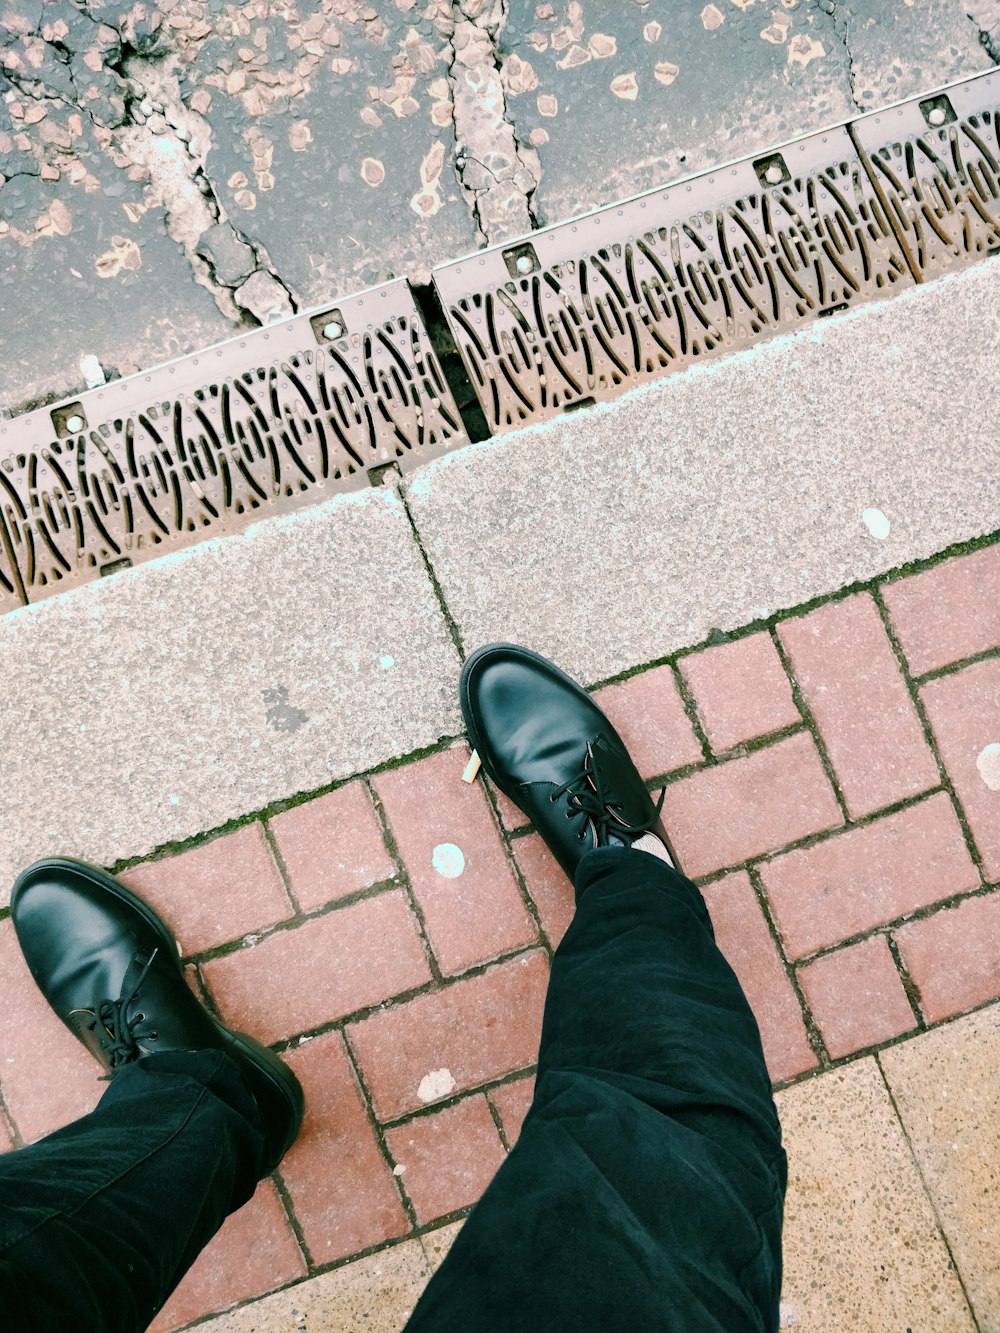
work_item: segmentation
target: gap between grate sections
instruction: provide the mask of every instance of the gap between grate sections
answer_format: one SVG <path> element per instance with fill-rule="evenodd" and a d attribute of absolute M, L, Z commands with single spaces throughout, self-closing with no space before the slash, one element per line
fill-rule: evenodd
<path fill-rule="evenodd" d="M 599 400 L 609 400 L 634 386 L 977 261 L 1000 246 L 1000 73 L 990 72 L 737 162 L 437 268 L 433 278 L 490 427 L 499 434 Z"/>
<path fill-rule="evenodd" d="M 406 281 L 400 279 L 341 300 L 336 307 L 286 320 L 155 369 L 86 392 L 77 398 L 0 423 L 0 612 L 37 601 L 101 575 L 246 526 L 257 519 L 315 503 L 333 493 L 377 481 L 379 470 L 394 463 L 404 470 L 468 442 L 464 426 Z"/>

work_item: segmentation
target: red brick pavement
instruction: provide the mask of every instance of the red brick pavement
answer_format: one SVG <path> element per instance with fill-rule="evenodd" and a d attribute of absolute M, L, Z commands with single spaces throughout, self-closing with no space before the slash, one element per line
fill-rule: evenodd
<path fill-rule="evenodd" d="M 156 1321 L 160 1333 L 460 1213 L 480 1195 L 528 1112 L 550 957 L 573 915 L 573 891 L 544 845 L 506 798 L 496 798 L 499 822 L 484 785 L 460 783 L 468 752 L 459 745 L 264 816 L 181 853 L 135 866 L 123 878 L 150 898 L 180 936 L 194 984 L 202 984 L 222 1016 L 283 1049 L 306 1089 L 304 1131 L 276 1175 L 218 1235 Z M 850 593 L 603 688 L 597 693 L 649 779 L 666 775 L 665 819 L 686 872 L 702 881 L 716 933 L 757 1014 L 769 1069 L 776 1082 L 801 1077 L 998 997 L 1000 983 L 1000 544 Z M 90 1109 L 102 1091 L 96 1069 L 43 1003 L 23 965 L 9 920 L 0 919 L 0 973 L 7 983 L 0 1017 L 0 1151 L 9 1150 L 5 1114 L 23 1144 Z"/>

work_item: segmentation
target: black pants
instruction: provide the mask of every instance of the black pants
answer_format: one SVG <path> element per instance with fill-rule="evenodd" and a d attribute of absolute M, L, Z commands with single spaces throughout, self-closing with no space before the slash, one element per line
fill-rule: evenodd
<path fill-rule="evenodd" d="M 646 853 L 608 849 L 591 852 L 577 872 L 577 913 L 555 956 L 544 1016 L 535 1095 L 518 1142 L 466 1223 L 412 1314 L 407 1333 L 646 1333 L 731 1333 L 777 1329 L 786 1162 L 755 1021 L 732 970 L 717 949 L 702 897 L 691 883 Z M 259 1118 L 235 1066 L 219 1052 L 149 1057 L 121 1070 L 92 1114 L 22 1151 L 0 1157 L 0 1304 L 6 1329 L 34 1333 L 144 1329 L 224 1218 L 252 1195 L 263 1146 Z"/>

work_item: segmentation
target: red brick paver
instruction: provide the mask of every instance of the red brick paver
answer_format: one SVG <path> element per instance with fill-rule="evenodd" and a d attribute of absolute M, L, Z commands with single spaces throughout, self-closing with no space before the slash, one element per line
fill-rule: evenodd
<path fill-rule="evenodd" d="M 386 1009 L 347 1027 L 348 1038 L 356 1053 L 380 1120 L 388 1120 L 445 1097 L 536 1063 L 549 961 L 538 949 L 491 968 L 484 973 Z"/>
<path fill-rule="evenodd" d="M 986 896 L 969 900 L 899 929 L 895 934 L 903 961 L 919 993 L 920 1008 L 929 1022 L 935 1022 L 1000 995 L 1000 891 Z"/>
<path fill-rule="evenodd" d="M 882 586 L 882 594 L 895 632 L 912 675 L 920 675 L 1000 646 L 1000 544 L 963 556 L 950 559 L 921 573 Z"/>
<path fill-rule="evenodd" d="M 835 1059 L 888 1040 L 916 1027 L 916 1021 L 885 936 L 878 935 L 827 955 L 800 969 L 798 975 L 808 1004 L 819 1027 L 829 1054 Z"/>
<path fill-rule="evenodd" d="M 431 973 L 419 934 L 418 924 L 401 888 L 345 906 L 289 930 L 276 933 L 255 946 L 204 963 L 202 971 L 206 982 L 225 1021 L 267 1042 L 282 1040 L 431 981 Z"/>
<path fill-rule="evenodd" d="M 535 1083 L 534 1074 L 494 1088 L 488 1093 L 488 1097 L 499 1115 L 508 1143 L 512 1148 L 517 1139 L 533 1098 Z"/>
<path fill-rule="evenodd" d="M 280 1173 L 288 1191 L 307 1246 L 315 1263 L 327 1263 L 407 1232 L 408 1224 L 396 1184 L 375 1137 L 340 1033 L 333 1031 L 289 1052 L 285 1057 L 304 1086 L 306 1112 L 301 1134 L 281 1164 Z"/>
<path fill-rule="evenodd" d="M 524 878 L 529 893 L 536 906 L 542 926 L 553 948 L 558 946 L 575 913 L 575 896 L 573 887 L 567 875 L 538 834 L 531 834 L 513 843 L 514 856 Z"/>
<path fill-rule="evenodd" d="M 505 1153 L 485 1096 L 475 1095 L 428 1116 L 419 1117 L 386 1132 L 387 1146 L 401 1172 L 403 1185 L 413 1204 L 418 1223 L 423 1224 L 476 1202 L 503 1161 Z"/>
<path fill-rule="evenodd" d="M 0 922 L 0 976 L 3 980 L 3 1002 L 0 1006 L 0 1084 L 8 1111 L 24 1141 L 32 1142 L 92 1110 L 108 1085 L 99 1081 L 102 1069 L 58 1019 L 37 988 L 24 961 L 10 920 Z"/>
<path fill-rule="evenodd" d="M 773 1081 L 782 1081 L 816 1066 L 817 1059 L 810 1045 L 798 1001 L 780 958 L 747 874 L 737 871 L 703 890 L 712 920 L 717 943 L 737 975 L 757 1019 L 769 1072 Z"/>
<path fill-rule="evenodd" d="M 936 741 L 982 859 L 984 872 L 989 882 L 1000 881 L 1000 755 L 994 747 L 1000 745 L 1000 658 L 971 665 L 956 674 L 929 683 L 921 689 L 921 697 Z"/>
<path fill-rule="evenodd" d="M 269 1179 L 258 1186 L 252 1200 L 225 1221 L 221 1229 L 195 1262 L 150 1327 L 152 1333 L 165 1333 L 201 1316 L 219 1311 L 273 1290 L 307 1273 L 306 1265 L 274 1185 Z"/>
<path fill-rule="evenodd" d="M 259 823 L 253 823 L 188 851 L 127 870 L 121 880 L 148 901 L 174 931 L 185 955 L 200 952 L 274 925 L 292 915 L 292 909 L 277 866 Z"/>
<path fill-rule="evenodd" d="M 530 826 L 530 821 L 521 809 L 501 791 L 493 785 L 493 790 L 501 820 L 505 829 L 512 832 Z"/>
<path fill-rule="evenodd" d="M 367 789 L 362 782 L 351 782 L 336 791 L 274 816 L 269 825 L 287 872 L 292 891 L 304 911 L 312 910 L 394 877 L 396 867 L 385 845 L 379 820 Z"/>
<path fill-rule="evenodd" d="M 691 654 L 680 660 L 679 667 L 695 699 L 698 715 L 714 753 L 720 754 L 742 743 L 801 723 L 802 719 L 793 699 L 791 685 L 770 635 L 760 632 L 730 643 Z"/>
<path fill-rule="evenodd" d="M 662 666 L 638 674 L 628 680 L 605 687 L 593 695 L 594 702 L 603 710 L 623 741 L 642 776 L 647 779 L 702 761 L 701 747 L 687 714 L 671 667 Z"/>
<path fill-rule="evenodd" d="M 537 931 L 521 897 L 482 785 L 461 782 L 465 752 L 450 750 L 378 776 L 375 785 L 422 912 L 431 946 L 444 974 L 453 974 L 538 940 Z"/>
<path fill-rule="evenodd" d="M 751 754 L 699 771 L 668 786 L 662 819 L 685 874 L 694 879 L 740 863 L 844 822 L 811 736 L 801 733 Z"/>
<path fill-rule="evenodd" d="M 976 888 L 981 884 L 948 796 L 939 792 L 913 806 L 858 828 L 849 829 L 808 848 L 795 850 L 761 865 L 760 872 L 776 924 L 790 958 L 799 958 L 950 897 Z"/>
<path fill-rule="evenodd" d="M 806 703 L 815 718 L 851 817 L 855 819 L 939 785 L 939 773 L 873 598 L 866 593 L 818 608 L 806 616 L 782 622 L 777 628 Z"/>

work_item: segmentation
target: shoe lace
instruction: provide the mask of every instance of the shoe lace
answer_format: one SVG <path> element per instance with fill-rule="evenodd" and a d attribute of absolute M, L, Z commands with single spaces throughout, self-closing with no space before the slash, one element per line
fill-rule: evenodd
<path fill-rule="evenodd" d="M 588 744 L 583 771 L 551 793 L 549 799 L 554 803 L 567 794 L 567 819 L 579 814 L 585 814 L 594 826 L 598 847 L 610 845 L 612 832 L 619 839 L 630 844 L 644 834 L 652 831 L 658 820 L 665 800 L 666 788 L 661 791 L 653 813 L 648 820 L 637 825 L 628 825 L 620 816 L 620 806 L 609 802 L 606 796 L 599 765 L 593 753 L 592 745 Z M 582 829 L 577 837 L 582 841 L 586 835 Z"/>
<path fill-rule="evenodd" d="M 138 999 L 142 985 L 152 966 L 159 950 L 155 948 L 148 958 L 142 953 L 135 953 L 123 978 L 121 994 L 116 1000 L 102 1000 L 94 1011 L 93 1021 L 88 1024 L 90 1031 L 100 1031 L 99 1044 L 107 1054 L 111 1072 L 101 1081 L 108 1081 L 118 1068 L 136 1058 L 140 1052 L 135 1030 L 147 1015 L 141 1011 L 131 1013 L 130 1009 Z M 158 1034 L 151 1032 L 145 1036 L 155 1038 Z"/>

